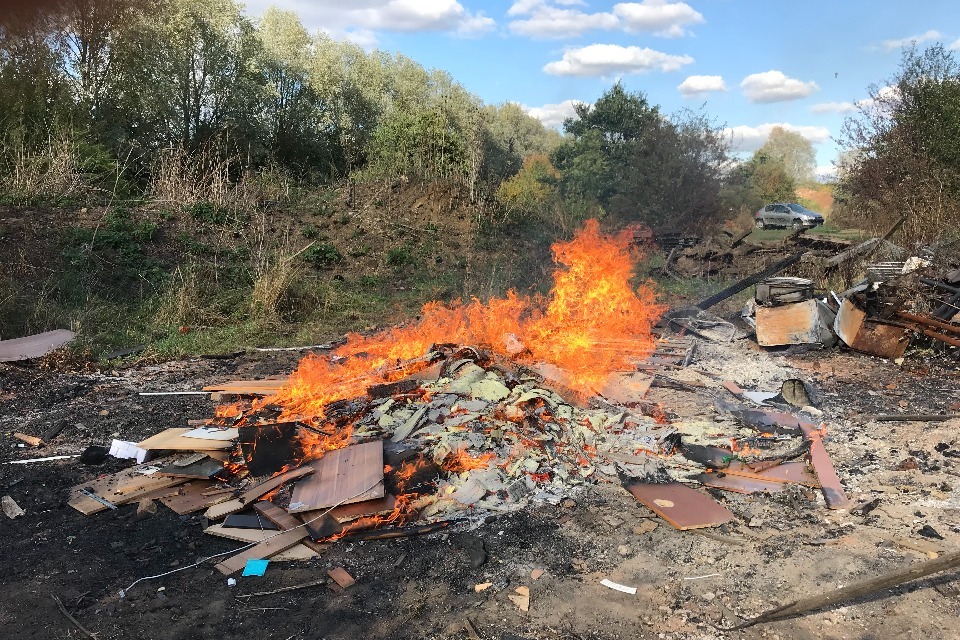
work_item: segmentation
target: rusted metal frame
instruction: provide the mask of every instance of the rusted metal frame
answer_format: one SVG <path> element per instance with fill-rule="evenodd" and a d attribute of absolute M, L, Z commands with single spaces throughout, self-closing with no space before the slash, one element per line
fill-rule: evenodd
<path fill-rule="evenodd" d="M 898 312 L 898 316 L 904 319 L 920 324 L 941 329 L 950 333 L 960 334 L 960 325 L 953 325 L 929 318 L 904 312 Z"/>

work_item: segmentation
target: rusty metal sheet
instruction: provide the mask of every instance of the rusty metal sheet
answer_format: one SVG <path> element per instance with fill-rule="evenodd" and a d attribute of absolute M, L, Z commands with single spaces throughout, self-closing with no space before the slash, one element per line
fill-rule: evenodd
<path fill-rule="evenodd" d="M 831 460 L 823 444 L 820 434 L 813 425 L 801 422 L 801 428 L 805 436 L 810 443 L 810 460 L 819 482 L 828 507 L 832 509 L 848 509 L 851 502 L 844 491 Z"/>
<path fill-rule="evenodd" d="M 853 349 L 888 359 L 896 359 L 902 357 L 910 341 L 908 331 L 901 327 L 874 321 L 867 318 L 866 313 L 854 305 L 849 299 L 845 299 L 841 304 L 834 323 L 834 329 L 842 341 Z"/>
<path fill-rule="evenodd" d="M 821 487 L 815 475 L 808 470 L 806 464 L 802 462 L 789 462 L 773 465 L 758 471 L 749 465 L 735 460 L 723 471 L 729 475 L 740 476 L 746 478 L 750 478 L 766 482 L 789 483 L 795 483 L 813 487 Z"/>
<path fill-rule="evenodd" d="M 756 310 L 756 332 L 758 344 L 762 346 L 772 346 L 796 344 L 832 344 L 835 340 L 831 327 L 833 320 L 828 308 L 814 300 L 807 300 L 802 302 L 774 307 L 766 307 L 758 306 Z"/>
<path fill-rule="evenodd" d="M 52 331 L 16 339 L 0 340 L 0 362 L 10 362 L 31 359 L 41 357 L 61 347 L 74 339 L 75 333 L 68 330 L 55 330 Z"/>
<path fill-rule="evenodd" d="M 723 472 L 717 473 L 703 473 L 691 478 L 708 487 L 746 494 L 751 494 L 761 492 L 772 494 L 780 492 L 786 487 L 785 483 L 768 480 L 762 480 L 757 478 L 730 474 Z"/>
<path fill-rule="evenodd" d="M 733 519 L 734 515 L 728 509 L 709 497 L 680 483 L 651 484 L 647 483 L 635 483 L 626 487 L 637 499 L 677 529 L 684 530 L 717 526 Z"/>

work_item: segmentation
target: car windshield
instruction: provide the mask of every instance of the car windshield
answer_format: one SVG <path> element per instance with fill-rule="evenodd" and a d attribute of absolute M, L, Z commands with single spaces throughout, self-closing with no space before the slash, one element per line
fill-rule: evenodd
<path fill-rule="evenodd" d="M 788 204 L 787 206 L 792 210 L 795 212 L 802 213 L 809 211 L 809 210 L 802 206 L 798 204 Z"/>

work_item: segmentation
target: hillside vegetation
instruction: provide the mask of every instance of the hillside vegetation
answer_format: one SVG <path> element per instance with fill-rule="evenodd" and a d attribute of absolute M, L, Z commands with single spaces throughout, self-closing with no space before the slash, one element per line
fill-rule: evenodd
<path fill-rule="evenodd" d="M 561 132 L 546 128 L 515 103 L 487 105 L 444 71 L 425 68 L 402 54 L 371 50 L 307 31 L 293 13 L 270 8 L 254 22 L 234 0 L 66 0 L 26 16 L 7 11 L 0 18 L 0 319 L 0 339 L 61 326 L 73 326 L 97 353 L 142 342 L 163 353 L 230 350 L 240 345 L 310 341 L 410 316 L 426 300 L 502 294 L 505 289 L 549 286 L 551 240 L 567 237 L 589 217 L 610 228 L 639 222 L 659 229 L 701 232 L 776 200 L 794 200 L 813 175 L 814 153 L 810 143 L 795 133 L 776 128 L 765 145 L 749 158 L 732 157 L 723 128 L 701 110 L 667 114 L 647 96 L 615 84 L 590 104 L 580 104 Z M 884 211 L 948 221 L 953 199 L 932 214 L 920 196 L 901 204 L 877 175 L 875 156 L 867 153 L 851 164 L 837 193 L 845 221 L 858 224 L 879 202 L 892 205 Z M 953 67 L 944 63 L 937 90 L 953 86 Z M 890 129 L 862 133 L 879 146 Z M 947 136 L 936 149 L 948 161 Z M 911 81 L 924 86 L 929 75 L 915 75 Z"/>

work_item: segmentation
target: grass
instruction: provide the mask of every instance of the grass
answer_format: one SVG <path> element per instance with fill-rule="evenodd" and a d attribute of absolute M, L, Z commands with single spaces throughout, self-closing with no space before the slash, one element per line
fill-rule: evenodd
<path fill-rule="evenodd" d="M 811 237 L 823 237 L 827 239 L 835 239 L 856 242 L 872 237 L 866 232 L 858 229 L 842 229 L 828 223 L 807 231 L 806 236 Z M 771 229 L 756 229 L 746 238 L 745 242 L 758 245 L 766 243 L 779 242 L 794 232 L 792 229 Z"/>

